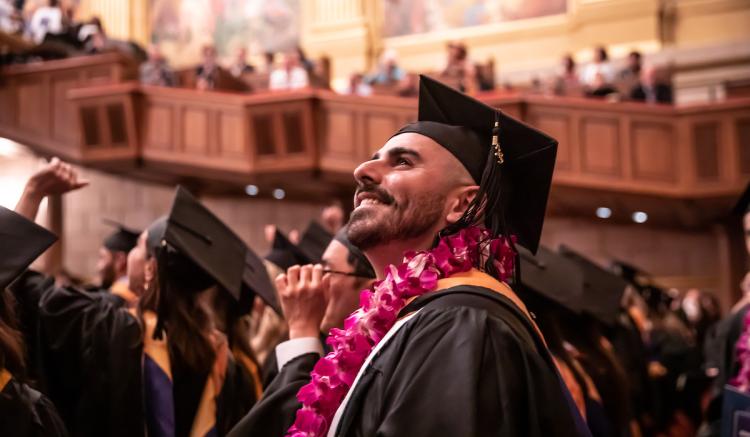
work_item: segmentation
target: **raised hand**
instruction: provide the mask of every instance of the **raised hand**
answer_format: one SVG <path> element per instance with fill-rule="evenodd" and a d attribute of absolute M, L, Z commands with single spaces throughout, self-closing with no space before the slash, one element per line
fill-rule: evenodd
<path fill-rule="evenodd" d="M 282 309 L 289 328 L 290 339 L 305 337 L 319 337 L 320 326 L 326 311 L 327 303 L 328 275 L 323 275 L 323 269 L 321 265 L 306 265 L 304 266 L 293 266 L 289 268 L 286 274 L 279 275 L 276 279 L 276 286 L 279 293 Z"/>
<path fill-rule="evenodd" d="M 23 194 L 16 207 L 15 211 L 20 214 L 31 220 L 35 220 L 39 205 L 43 198 L 50 195 L 63 194 L 86 186 L 90 182 L 79 178 L 77 171 L 69 164 L 62 161 L 55 157 L 52 160 L 30 177 L 25 186 Z"/>

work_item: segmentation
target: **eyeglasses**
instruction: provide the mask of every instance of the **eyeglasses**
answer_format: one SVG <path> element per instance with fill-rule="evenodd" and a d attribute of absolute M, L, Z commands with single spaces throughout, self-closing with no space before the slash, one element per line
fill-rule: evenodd
<path fill-rule="evenodd" d="M 325 274 L 336 274 L 348 276 L 352 277 L 365 278 L 367 277 L 362 275 L 354 272 L 346 272 L 335 270 L 328 269 L 324 269 L 323 272 Z"/>

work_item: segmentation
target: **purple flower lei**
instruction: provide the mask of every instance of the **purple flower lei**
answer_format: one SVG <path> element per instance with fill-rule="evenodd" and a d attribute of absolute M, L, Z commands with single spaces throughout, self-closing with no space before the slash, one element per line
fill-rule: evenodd
<path fill-rule="evenodd" d="M 750 311 L 745 316 L 743 322 L 743 330 L 736 344 L 736 354 L 740 367 L 738 374 L 731 381 L 731 385 L 735 386 L 741 391 L 746 392 L 750 392 Z"/>
<path fill-rule="evenodd" d="M 344 329 L 331 328 L 327 341 L 333 350 L 318 361 L 311 373 L 311 382 L 300 389 L 297 396 L 303 407 L 297 411 L 295 423 L 287 432 L 287 437 L 317 437 L 326 435 L 336 411 L 346 395 L 361 367 L 373 348 L 396 322 L 399 311 L 406 305 L 408 299 L 435 290 L 438 279 L 449 277 L 456 273 L 468 271 L 488 257 L 492 258 L 500 280 L 506 280 L 513 272 L 515 253 L 508 239 L 502 237 L 493 239 L 487 230 L 473 226 L 461 230 L 456 234 L 441 238 L 436 247 L 428 251 L 405 252 L 403 263 L 398 266 L 390 265 L 386 270 L 385 278 L 374 283 L 371 289 L 363 290 L 360 295 L 360 307 L 345 320 Z"/>

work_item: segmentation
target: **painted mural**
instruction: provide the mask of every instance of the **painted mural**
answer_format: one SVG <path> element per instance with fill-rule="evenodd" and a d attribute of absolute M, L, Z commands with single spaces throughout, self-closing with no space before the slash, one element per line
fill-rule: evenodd
<path fill-rule="evenodd" d="M 206 44 L 215 44 L 219 57 L 229 57 L 239 46 L 244 46 L 252 54 L 259 54 L 265 52 L 279 52 L 292 49 L 298 44 L 299 36 L 300 2 L 305 0 L 151 0 L 151 41 L 158 44 L 171 61 L 178 64 L 195 62 L 199 57 L 201 47 Z"/>
<path fill-rule="evenodd" d="M 384 24 L 384 35 L 388 37 L 425 33 L 457 28 L 482 25 L 529 18 L 565 13 L 567 9 L 567 0 L 384 0 L 385 17 Z"/>

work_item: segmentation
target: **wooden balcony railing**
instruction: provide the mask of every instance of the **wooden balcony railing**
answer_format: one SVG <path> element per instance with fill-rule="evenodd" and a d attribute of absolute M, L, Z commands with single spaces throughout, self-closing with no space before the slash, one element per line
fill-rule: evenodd
<path fill-rule="evenodd" d="M 344 96 L 320 89 L 272 93 L 244 94 L 142 86 L 123 80 L 128 66 L 111 57 L 107 63 L 100 58 L 74 69 L 46 65 L 0 70 L 0 134 L 27 144 L 44 154 L 56 154 L 84 164 L 117 171 L 127 168 L 131 176 L 170 182 L 192 179 L 210 187 L 230 187 L 248 183 L 273 184 L 304 197 L 352 191 L 351 172 L 405 123 L 416 118 L 416 98 Z M 629 207 L 646 204 L 663 211 L 664 222 L 674 221 L 697 226 L 725 211 L 750 178 L 750 98 L 689 107 L 610 102 L 595 100 L 500 94 L 486 94 L 479 98 L 551 134 L 560 141 L 551 206 L 563 211 L 589 210 L 599 204 Z"/>

